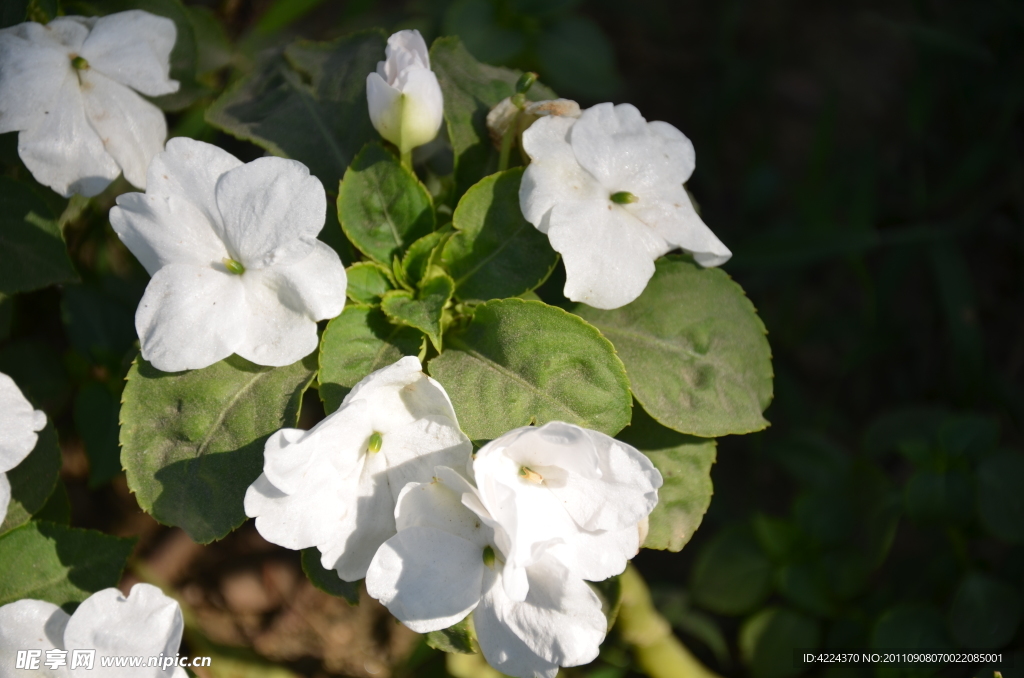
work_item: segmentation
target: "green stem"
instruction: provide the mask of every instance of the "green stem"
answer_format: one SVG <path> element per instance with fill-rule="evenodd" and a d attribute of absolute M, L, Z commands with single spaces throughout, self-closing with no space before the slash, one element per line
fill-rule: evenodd
<path fill-rule="evenodd" d="M 411 171 L 413 171 L 412 150 L 410 149 L 409 151 L 401 153 L 401 164 L 406 168 Z"/>
<path fill-rule="evenodd" d="M 671 626 L 655 609 L 645 582 L 637 570 L 631 564 L 621 576 L 622 600 L 616 624 L 621 637 L 633 647 L 634 658 L 642 671 L 651 678 L 721 678 L 706 667 L 673 635 Z"/>
<path fill-rule="evenodd" d="M 508 169 L 510 152 L 514 140 L 517 133 L 520 114 L 518 113 L 503 135 L 500 151 L 498 171 L 503 171 Z"/>

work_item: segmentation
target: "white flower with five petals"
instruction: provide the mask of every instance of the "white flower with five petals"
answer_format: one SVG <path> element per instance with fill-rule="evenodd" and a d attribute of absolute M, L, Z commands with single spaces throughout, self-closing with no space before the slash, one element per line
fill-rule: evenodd
<path fill-rule="evenodd" d="M 386 60 L 378 63 L 376 72 L 367 75 L 367 95 L 369 114 L 373 125 L 383 138 L 396 145 L 402 154 L 407 154 L 414 148 L 430 142 L 436 137 L 443 120 L 443 96 L 436 76 L 431 69 L 427 47 L 418 30 L 402 30 L 389 37 L 386 50 Z"/>
<path fill-rule="evenodd" d="M 430 480 L 436 465 L 465 467 L 469 462 L 473 446 L 460 429 L 450 401 L 442 386 L 422 372 L 419 360 L 411 355 L 366 377 L 346 396 L 340 408 L 308 431 L 285 428 L 272 435 L 265 445 L 264 472 L 248 489 L 243 504 L 247 515 L 256 518 L 256 528 L 267 541 L 292 549 L 319 547 L 324 568 L 335 569 L 346 582 L 362 579 L 377 548 L 395 533 L 395 503 L 406 483 Z"/>
<path fill-rule="evenodd" d="M 122 172 L 131 184 L 145 189 L 147 167 L 166 141 L 167 129 L 163 112 L 140 95 L 157 96 L 177 92 L 180 83 L 169 78 L 169 57 L 177 35 L 173 21 L 141 10 L 129 10 L 97 19 L 73 16 L 60 17 L 45 25 L 28 22 L 0 31 L 0 133 L 19 131 L 18 153 L 36 179 L 66 197 L 76 193 L 92 197 L 102 191 Z"/>
<path fill-rule="evenodd" d="M 519 427 L 495 439 L 477 451 L 472 467 L 482 506 L 502 529 L 497 532 L 505 558 L 504 584 L 510 598 L 521 600 L 526 588 L 526 570 L 544 553 L 559 559 L 575 577 L 597 582 L 621 573 L 640 547 L 640 527 L 657 504 L 662 477 L 647 456 L 629 445 L 596 431 L 557 421 L 538 427 Z"/>
<path fill-rule="evenodd" d="M 87 678 L 94 675 L 109 678 L 185 678 L 188 673 L 181 667 L 100 667 L 100 657 L 123 656 L 177 656 L 184 627 L 182 614 L 178 603 L 164 594 L 156 586 L 140 583 L 133 586 L 127 598 L 114 588 L 105 589 L 95 593 L 80 604 L 71 616 L 52 603 L 31 599 L 23 599 L 0 607 L 0 677 L 17 676 L 47 676 L 51 678 Z M 36 670 L 20 670 L 14 667 L 19 650 L 41 650 L 44 662 L 47 650 L 66 650 L 65 665 L 51 670 L 42 665 Z M 71 668 L 73 650 L 96 650 L 92 666 Z"/>
<path fill-rule="evenodd" d="M 245 164 L 216 146 L 184 138 L 174 138 L 150 165 L 147 192 L 122 194 L 110 212 L 110 225 L 152 276 L 135 316 L 143 357 L 163 372 L 204 368 L 235 353 L 257 364 L 275 366 L 290 365 L 318 347 L 317 321 L 338 316 L 345 304 L 346 274 L 337 252 L 316 238 L 326 219 L 326 197 L 323 187 L 301 162 L 268 156 Z"/>
<path fill-rule="evenodd" d="M 654 260 L 677 247 L 691 253 L 701 266 L 717 266 L 728 260 L 732 254 L 700 219 L 683 185 L 689 178 L 696 164 L 692 143 L 676 127 L 664 122 L 647 122 L 633 105 L 603 103 L 586 110 L 579 118 L 549 116 L 537 121 L 523 135 L 523 148 L 532 160 L 522 178 L 519 197 L 524 218 L 547 235 L 553 248 L 561 254 L 566 270 L 565 297 L 601 309 L 618 308 L 638 298 L 654 273 Z"/>
<path fill-rule="evenodd" d="M 379 548 L 366 575 L 367 592 L 386 606 L 395 617 L 420 634 L 443 629 L 473 613 L 473 624 L 482 653 L 489 664 L 502 673 L 523 678 L 554 678 L 560 666 L 576 666 L 595 660 L 608 625 L 599 600 L 592 589 L 549 552 L 540 550 L 531 565 L 524 570 L 526 590 L 521 598 L 510 597 L 503 582 L 506 534 L 482 505 L 473 485 L 449 468 L 438 467 L 431 482 L 409 484 L 401 493 L 395 511 L 397 533 Z"/>
<path fill-rule="evenodd" d="M 6 473 L 19 465 L 35 448 L 38 438 L 37 432 L 46 426 L 46 416 L 42 411 L 34 409 L 11 378 L 0 372 L 0 524 L 4 520 L 11 497 L 11 487 Z"/>

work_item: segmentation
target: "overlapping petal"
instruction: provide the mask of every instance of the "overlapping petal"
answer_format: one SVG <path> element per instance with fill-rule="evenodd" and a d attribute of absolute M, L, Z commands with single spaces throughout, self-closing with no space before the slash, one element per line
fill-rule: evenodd
<path fill-rule="evenodd" d="M 64 631 L 71 617 L 56 605 L 44 601 L 29 599 L 23 599 L 0 607 L 0 676 L 44 676 L 48 678 L 67 678 L 69 674 L 66 666 L 52 670 L 41 664 L 39 669 L 32 671 L 15 669 L 18 650 L 40 650 L 44 653 L 48 650 L 63 648 Z"/>
<path fill-rule="evenodd" d="M 178 91 L 180 84 L 170 78 L 170 55 L 176 40 L 176 27 L 172 20 L 139 10 L 129 10 L 98 18 L 80 49 L 80 55 L 88 60 L 91 68 L 101 72 L 121 84 L 149 96 L 160 96 Z M 130 35 L 135 39 L 125 39 Z"/>
<path fill-rule="evenodd" d="M 46 423 L 45 414 L 40 410 L 35 410 L 12 379 L 7 375 L 0 372 L 0 473 L 11 470 L 23 461 L 35 447 L 38 437 L 37 432 L 43 429 Z"/>

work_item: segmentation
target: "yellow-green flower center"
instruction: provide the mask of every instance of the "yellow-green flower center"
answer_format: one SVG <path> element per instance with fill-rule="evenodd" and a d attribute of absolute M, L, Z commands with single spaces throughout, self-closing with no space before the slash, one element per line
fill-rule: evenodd
<path fill-rule="evenodd" d="M 490 545 L 484 547 L 482 555 L 482 559 L 484 563 L 487 567 L 493 567 L 496 558 L 495 553 L 493 549 Z"/>
<path fill-rule="evenodd" d="M 620 191 L 610 195 L 611 201 L 617 204 L 629 204 L 639 202 L 639 197 L 627 191 Z"/>
<path fill-rule="evenodd" d="M 73 67 L 78 70 L 85 70 L 89 68 L 89 62 L 84 58 L 80 56 L 76 56 L 70 61 Z"/>
<path fill-rule="evenodd" d="M 380 451 L 382 444 L 382 435 L 378 432 L 373 432 L 370 437 L 367 448 L 368 452 L 372 453 L 376 453 Z"/>
<path fill-rule="evenodd" d="M 230 258 L 223 258 L 222 262 L 229 272 L 236 275 L 240 275 L 244 273 L 246 269 L 240 262 Z"/>

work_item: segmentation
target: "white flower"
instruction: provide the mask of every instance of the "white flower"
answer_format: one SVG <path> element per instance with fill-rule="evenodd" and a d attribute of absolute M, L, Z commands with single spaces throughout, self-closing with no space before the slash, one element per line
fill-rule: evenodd
<path fill-rule="evenodd" d="M 371 122 L 383 138 L 396 145 L 403 154 L 434 139 L 439 131 L 443 118 L 443 97 L 437 78 L 431 70 L 427 46 L 418 30 L 402 30 L 390 36 L 386 50 L 386 60 L 378 63 L 376 72 L 367 76 L 367 98 Z"/>
<path fill-rule="evenodd" d="M 162 148 L 168 132 L 163 112 L 139 95 L 156 96 L 177 92 L 180 83 L 169 78 L 169 56 L 176 40 L 176 29 L 172 20 L 132 9 L 97 19 L 73 16 L 57 18 L 45 25 L 29 22 L 0 31 L 0 133 L 19 131 L 18 148 L 20 157 L 36 179 L 66 197 L 76 193 L 92 197 L 106 188 L 121 171 L 134 186 L 146 187 L 146 171 L 151 160 Z"/>
<path fill-rule="evenodd" d="M 6 473 L 20 464 L 35 448 L 38 438 L 37 432 L 46 426 L 46 416 L 42 411 L 34 409 L 11 378 L 0 372 L 0 523 L 4 521 L 11 496 L 11 487 Z"/>
<path fill-rule="evenodd" d="M 345 304 L 346 272 L 335 250 L 315 238 L 325 223 L 326 199 L 322 185 L 301 162 L 268 156 L 245 164 L 216 146 L 184 138 L 174 138 L 149 167 L 147 192 L 122 194 L 110 212 L 110 225 L 152 276 L 135 316 L 143 357 L 159 369 L 168 372 L 206 367 L 235 353 L 257 364 L 276 366 L 291 364 L 312 352 L 318 345 L 316 321 L 337 316 Z"/>
<path fill-rule="evenodd" d="M 526 594 L 518 600 L 507 595 L 503 571 L 502 530 L 482 506 L 471 484 L 449 468 L 437 468 L 432 482 L 410 484 L 402 491 L 394 514 L 398 532 L 378 549 L 366 577 L 366 590 L 412 630 L 422 633 L 443 629 L 473 613 L 473 622 L 480 647 L 489 664 L 504 674 L 526 678 L 554 678 L 560 666 L 576 666 L 596 659 L 608 625 L 597 596 L 583 580 L 575 576 L 556 558 L 542 550 L 525 572 Z"/>
<path fill-rule="evenodd" d="M 523 135 L 523 147 L 532 161 L 524 173 L 520 190 L 520 204 L 524 217 L 548 237 L 553 249 L 561 253 L 568 274 L 563 294 L 570 299 L 603 309 L 619 308 L 640 296 L 654 272 L 654 260 L 676 247 L 690 252 L 701 266 L 718 266 L 732 255 L 699 218 L 683 185 L 694 169 L 695 155 L 691 142 L 676 128 L 665 122 L 646 122 L 634 106 L 603 103 L 584 111 L 578 120 L 567 117 L 547 117 L 537 121 Z"/>
<path fill-rule="evenodd" d="M 472 452 L 471 442 L 459 429 L 455 413 L 443 387 L 423 373 L 418 358 L 409 356 L 366 377 L 353 388 L 339 408 L 309 431 L 284 429 L 271 436 L 265 447 L 264 473 L 249 487 L 243 504 L 247 515 L 256 518 L 256 528 L 267 541 L 293 549 L 318 546 L 324 568 L 336 570 L 341 578 L 351 582 L 362 578 L 378 546 L 395 534 L 394 509 L 399 493 L 408 482 L 429 480 L 436 465 L 467 466 Z"/>
<path fill-rule="evenodd" d="M 91 676 L 135 678 L 185 678 L 187 674 L 183 668 L 144 667 L 100 667 L 100 657 L 121 656 L 177 656 L 183 630 L 183 619 L 178 603 L 164 594 L 156 586 L 140 583 L 133 586 L 127 599 L 115 588 L 108 588 L 95 593 L 81 603 L 70 617 L 55 604 L 26 598 L 0 607 L 0 676 L 45 676 L 65 678 L 87 678 Z M 41 659 L 45 662 L 46 650 L 67 650 L 65 666 L 52 670 L 41 665 L 38 670 L 16 670 L 15 665 L 17 650 L 43 650 Z M 71 669 L 73 650 L 96 650 L 93 666 Z"/>
<path fill-rule="evenodd" d="M 540 427 L 517 428 L 486 444 L 477 454 L 472 467 L 482 505 L 500 527 L 499 540 L 506 536 L 509 542 L 500 544 L 506 555 L 504 583 L 509 597 L 521 599 L 525 582 L 523 571 L 535 562 L 539 553 L 548 553 L 561 561 L 574 576 L 597 582 L 621 573 L 640 547 L 640 526 L 657 504 L 662 477 L 648 458 L 636 449 L 602 433 L 562 422 L 551 422 Z"/>

